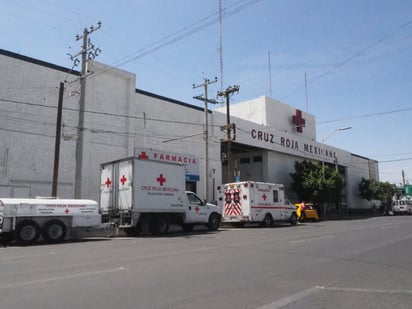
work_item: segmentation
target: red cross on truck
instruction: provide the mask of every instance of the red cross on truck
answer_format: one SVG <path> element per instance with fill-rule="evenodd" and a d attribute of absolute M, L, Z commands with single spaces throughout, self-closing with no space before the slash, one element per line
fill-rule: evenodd
<path fill-rule="evenodd" d="M 120 178 L 120 181 L 122 184 L 123 185 L 126 183 L 127 179 L 124 174 L 123 176 L 122 174 L 121 180 Z"/>
<path fill-rule="evenodd" d="M 162 172 L 158 178 L 157 177 L 157 182 L 161 185 L 159 186 L 163 186 L 163 185 L 166 181 L 166 180 L 163 175 Z"/>

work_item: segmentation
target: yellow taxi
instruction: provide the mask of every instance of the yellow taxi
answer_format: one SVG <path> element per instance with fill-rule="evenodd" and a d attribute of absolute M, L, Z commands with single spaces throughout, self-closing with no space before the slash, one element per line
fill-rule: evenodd
<path fill-rule="evenodd" d="M 319 216 L 317 211 L 314 207 L 313 203 L 307 203 L 301 202 L 303 203 L 299 203 L 295 204 L 297 214 L 300 222 L 309 221 L 319 221 Z"/>

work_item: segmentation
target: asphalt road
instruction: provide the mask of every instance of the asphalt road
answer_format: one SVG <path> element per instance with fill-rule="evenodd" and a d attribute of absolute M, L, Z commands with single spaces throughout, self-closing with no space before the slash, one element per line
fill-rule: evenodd
<path fill-rule="evenodd" d="M 290 309 L 349 308 L 412 308 L 412 217 L 382 217 L 359 220 L 341 221 L 331 221 L 304 224 L 294 227 L 288 225 L 269 228 L 252 227 L 239 229 L 223 228 L 216 232 L 201 231 L 188 234 L 176 233 L 161 237 L 141 237 L 91 238 L 54 245 L 43 244 L 24 247 L 12 246 L 0 248 L 0 309 L 48 309 L 63 309 L 196 308 L 240 308 L 263 309 L 286 308 Z"/>

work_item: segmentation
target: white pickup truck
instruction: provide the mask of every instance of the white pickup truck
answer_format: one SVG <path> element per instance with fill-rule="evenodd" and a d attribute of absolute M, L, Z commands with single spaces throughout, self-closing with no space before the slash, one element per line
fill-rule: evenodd
<path fill-rule="evenodd" d="M 100 204 L 103 223 L 110 223 L 130 235 L 137 235 L 141 232 L 147 230 L 153 234 L 162 234 L 167 232 L 171 224 L 181 225 L 184 231 L 191 231 L 195 225 L 205 225 L 211 230 L 216 230 L 220 227 L 221 211 L 216 205 L 207 203 L 193 192 L 185 191 L 185 175 L 184 166 L 173 163 L 132 157 L 101 164 Z"/>

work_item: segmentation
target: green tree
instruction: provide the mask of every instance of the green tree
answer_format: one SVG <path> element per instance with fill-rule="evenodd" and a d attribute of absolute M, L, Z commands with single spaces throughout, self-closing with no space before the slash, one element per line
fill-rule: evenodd
<path fill-rule="evenodd" d="M 291 188 L 297 195 L 300 200 L 308 201 L 312 201 L 320 205 L 327 202 L 334 202 L 340 214 L 341 212 L 340 194 L 345 184 L 344 182 L 344 178 L 336 169 L 331 167 L 328 165 L 323 165 L 320 163 L 316 164 L 305 160 L 301 162 L 295 162 L 295 172 L 290 174 L 292 181 Z"/>
<path fill-rule="evenodd" d="M 387 182 L 379 182 L 375 180 L 371 180 L 363 178 L 362 179 L 359 185 L 359 196 L 369 201 L 373 199 L 380 201 L 383 209 L 386 214 L 390 211 L 392 203 L 392 199 L 396 191 L 396 186 Z"/>
<path fill-rule="evenodd" d="M 318 176 L 315 175 L 317 170 L 317 168 L 315 164 L 309 161 L 305 160 L 301 162 L 295 161 L 295 172 L 290 174 L 292 180 L 291 189 L 295 192 L 298 197 L 299 201 L 308 201 L 312 200 L 314 196 L 315 191 L 316 196 L 319 189 L 319 184 L 316 182 L 319 182 Z"/>

